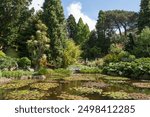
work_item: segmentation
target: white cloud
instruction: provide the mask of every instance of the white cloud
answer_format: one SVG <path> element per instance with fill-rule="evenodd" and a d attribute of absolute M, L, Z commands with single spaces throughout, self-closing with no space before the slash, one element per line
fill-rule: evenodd
<path fill-rule="evenodd" d="M 82 4 L 80 2 L 74 3 L 73 3 L 69 5 L 67 9 L 68 13 L 68 17 L 71 13 L 75 18 L 77 23 L 80 17 L 83 19 L 83 22 L 88 24 L 90 29 L 91 30 L 95 29 L 96 21 L 97 20 L 92 19 L 88 16 L 82 12 Z"/>
<path fill-rule="evenodd" d="M 44 0 L 40 0 L 36 1 L 38 0 L 33 0 L 32 2 L 32 6 L 31 4 L 30 8 L 34 7 L 35 11 L 41 10 L 41 8 L 44 2 Z"/>

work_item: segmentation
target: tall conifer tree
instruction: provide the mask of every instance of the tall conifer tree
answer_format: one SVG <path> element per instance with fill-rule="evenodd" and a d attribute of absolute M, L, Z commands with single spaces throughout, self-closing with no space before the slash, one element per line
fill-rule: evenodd
<path fill-rule="evenodd" d="M 150 0 L 141 0 L 141 7 L 140 11 L 138 24 L 138 28 L 140 32 L 147 26 L 148 27 L 150 27 Z"/>
<path fill-rule="evenodd" d="M 76 44 L 81 45 L 81 47 L 84 43 L 89 37 L 90 32 L 89 28 L 87 24 L 84 24 L 83 20 L 81 19 L 83 18 L 80 18 L 77 25 L 77 34 L 75 40 Z"/>
<path fill-rule="evenodd" d="M 75 19 L 73 15 L 70 15 L 67 20 L 67 28 L 70 39 L 71 38 L 74 40 L 76 36 L 77 32 L 77 25 Z"/>
<path fill-rule="evenodd" d="M 61 0 L 45 0 L 43 7 L 43 21 L 46 25 L 48 28 L 48 33 L 49 37 L 51 40 L 50 47 L 50 51 L 49 60 L 54 62 L 53 64 L 58 67 L 61 67 L 63 63 L 63 56 L 65 45 L 65 41 L 68 37 L 67 36 L 67 30 L 65 20 L 63 8 L 61 4 Z"/>
<path fill-rule="evenodd" d="M 107 37 L 106 30 L 107 28 L 105 26 L 106 20 L 106 16 L 105 12 L 101 11 L 100 10 L 97 22 L 96 27 L 98 38 L 98 42 L 97 42 L 99 47 L 101 48 L 102 55 L 104 55 L 108 53 L 108 51 L 110 43 L 109 44 L 110 40 L 109 42 L 109 37 Z"/>

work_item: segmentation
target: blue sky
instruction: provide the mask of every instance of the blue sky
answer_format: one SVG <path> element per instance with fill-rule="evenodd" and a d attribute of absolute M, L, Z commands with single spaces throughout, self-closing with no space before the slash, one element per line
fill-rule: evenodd
<path fill-rule="evenodd" d="M 134 11 L 139 12 L 140 6 L 140 1 L 142 0 L 62 0 L 62 4 L 64 8 L 65 15 L 67 18 L 69 14 L 73 14 L 75 17 L 77 22 L 79 18 L 82 17 L 83 21 L 88 24 L 91 30 L 94 29 L 94 28 L 97 18 L 99 10 L 113 10 L 118 9 L 123 10 Z M 35 7 L 35 9 L 39 9 L 41 7 L 44 0 L 33 0 L 33 5 L 31 5 Z"/>
<path fill-rule="evenodd" d="M 132 11 L 136 11 L 138 12 L 140 8 L 140 0 L 62 0 L 63 6 L 64 6 L 65 14 L 68 14 L 65 12 L 67 12 L 67 8 L 65 7 L 68 7 L 70 4 L 80 2 L 82 5 L 82 12 L 83 12 L 89 16 L 90 17 L 96 19 L 97 17 L 97 13 L 98 15 L 99 10 L 109 10 L 120 9 Z"/>

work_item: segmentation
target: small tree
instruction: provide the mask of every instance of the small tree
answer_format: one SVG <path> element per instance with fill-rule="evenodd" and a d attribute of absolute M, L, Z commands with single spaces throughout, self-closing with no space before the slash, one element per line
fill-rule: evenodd
<path fill-rule="evenodd" d="M 47 36 L 47 31 L 46 33 L 47 29 L 47 28 L 40 20 L 36 22 L 35 25 L 36 30 L 35 35 L 32 35 L 30 40 L 27 41 L 28 46 L 28 50 L 30 54 L 30 57 L 32 61 L 32 63 L 35 67 L 36 69 L 40 68 L 40 60 L 45 52 L 49 47 L 49 44 L 50 40 Z"/>
<path fill-rule="evenodd" d="M 69 40 L 66 40 L 65 44 L 66 42 L 66 48 L 64 50 L 64 60 L 63 64 L 64 62 L 63 67 L 67 67 L 69 65 L 76 63 L 80 56 L 81 52 L 80 47 L 75 45 L 74 41 L 70 39 L 71 40 L 67 39 Z"/>
<path fill-rule="evenodd" d="M 27 68 L 31 67 L 31 60 L 26 57 L 22 57 L 18 62 L 18 66 L 23 69 L 29 69 Z"/>
<path fill-rule="evenodd" d="M 135 47 L 133 51 L 134 51 L 134 54 L 139 57 L 150 57 L 150 28 L 147 27 L 144 29 L 143 30 L 137 39 L 135 43 Z"/>

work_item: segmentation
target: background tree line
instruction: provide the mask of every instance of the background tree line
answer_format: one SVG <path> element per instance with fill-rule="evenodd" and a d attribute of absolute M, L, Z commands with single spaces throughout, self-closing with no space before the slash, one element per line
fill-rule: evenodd
<path fill-rule="evenodd" d="M 91 31 L 89 30 L 89 26 L 83 22 L 81 17 L 78 22 L 76 22 L 74 16 L 70 15 L 66 20 L 65 18 L 63 8 L 61 4 L 61 0 L 45 0 L 43 5 L 42 10 L 35 13 L 34 9 L 28 9 L 31 4 L 32 0 L 1 0 L 0 9 L 0 47 L 1 51 L 5 52 L 8 56 L 21 58 L 22 57 L 28 57 L 32 62 L 32 66 L 38 69 L 41 66 L 54 67 L 58 68 L 61 67 L 65 67 L 78 61 L 79 58 L 82 59 L 94 60 L 98 58 L 103 57 L 110 53 L 112 46 L 118 47 L 138 57 L 150 57 L 150 16 L 150 0 L 141 0 L 141 8 L 139 13 L 130 11 L 116 10 L 102 11 L 101 9 L 99 12 L 95 30 Z"/>

